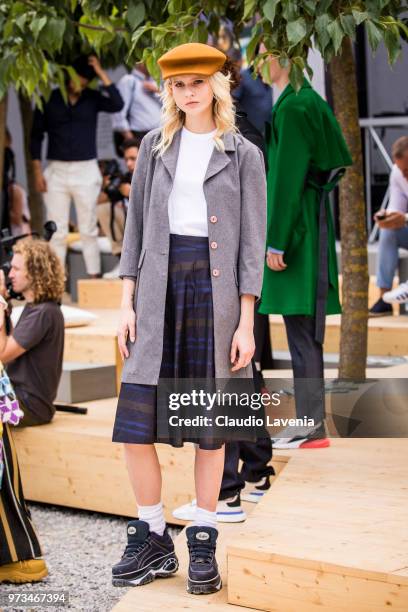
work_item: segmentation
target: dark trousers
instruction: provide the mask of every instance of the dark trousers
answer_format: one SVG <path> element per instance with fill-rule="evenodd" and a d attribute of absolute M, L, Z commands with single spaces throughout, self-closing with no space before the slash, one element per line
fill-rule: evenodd
<path fill-rule="evenodd" d="M 9 563 L 32 559 L 36 557 L 40 557 L 42 553 L 38 539 L 31 521 L 30 512 L 25 502 L 20 475 L 16 451 L 8 424 L 3 424 L 3 450 L 4 470 L 2 484 L 0 491 L 0 565 L 4 565 Z"/>
<path fill-rule="evenodd" d="M 266 437 L 253 442 L 247 442 L 233 441 L 225 444 L 225 458 L 224 469 L 219 498 L 221 500 L 233 497 L 244 488 L 246 482 L 257 482 L 261 479 L 266 476 L 274 475 L 274 470 L 272 466 L 268 465 L 272 457 L 272 447 L 271 440 L 266 430 L 265 431 Z M 261 383 L 256 373 L 255 365 L 253 359 L 252 364 L 254 375 L 254 386 L 257 393 L 261 393 Z M 239 471 L 239 459 L 243 462 L 241 471 Z"/>
<path fill-rule="evenodd" d="M 294 379 L 296 414 L 297 418 L 307 417 L 314 419 L 316 425 L 325 419 L 323 346 L 315 340 L 315 317 L 303 315 L 284 315 L 284 321 L 286 328 L 288 343 L 291 356 Z"/>

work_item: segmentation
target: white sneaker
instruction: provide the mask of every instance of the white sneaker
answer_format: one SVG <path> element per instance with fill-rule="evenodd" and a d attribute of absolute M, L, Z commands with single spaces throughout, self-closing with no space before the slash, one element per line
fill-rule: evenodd
<path fill-rule="evenodd" d="M 245 501 L 253 503 L 258 503 L 269 489 L 270 487 L 270 480 L 268 475 L 259 481 L 254 483 L 248 482 L 245 483 L 245 486 L 240 495 L 242 501 Z"/>
<path fill-rule="evenodd" d="M 408 282 L 404 282 L 399 285 L 396 289 L 386 292 L 382 297 L 383 301 L 389 304 L 395 303 L 400 304 L 408 303 Z"/>
<path fill-rule="evenodd" d="M 119 270 L 120 264 L 118 263 L 112 270 L 108 272 L 103 274 L 103 278 L 106 279 L 114 279 L 119 278 Z"/>
<path fill-rule="evenodd" d="M 245 521 L 246 515 L 241 506 L 239 495 L 234 498 L 223 500 L 218 502 L 216 511 L 217 517 L 217 521 L 220 522 L 232 523 Z M 192 521 L 195 520 L 197 503 L 196 499 L 194 499 L 189 503 L 181 506 L 172 511 L 172 515 L 176 518 L 180 520 Z"/>

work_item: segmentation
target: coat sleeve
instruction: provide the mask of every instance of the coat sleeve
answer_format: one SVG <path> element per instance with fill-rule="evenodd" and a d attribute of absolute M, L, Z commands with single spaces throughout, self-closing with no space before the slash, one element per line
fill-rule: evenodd
<path fill-rule="evenodd" d="M 128 209 L 125 228 L 123 245 L 121 255 L 119 273 L 120 278 L 129 277 L 136 278 L 139 258 L 141 253 L 143 236 L 143 215 L 144 195 L 146 184 L 146 179 L 151 156 L 151 146 L 149 142 L 149 137 L 145 136 L 142 140 L 138 155 L 135 169 L 132 178 Z"/>
<path fill-rule="evenodd" d="M 261 293 L 264 265 L 266 222 L 266 182 L 264 164 L 262 153 L 255 145 L 251 145 L 245 152 L 240 164 L 241 208 L 241 220 L 238 265 L 239 295 L 248 294 L 259 297 Z"/>
<path fill-rule="evenodd" d="M 293 232 L 297 224 L 302 205 L 302 196 L 308 171 L 312 158 L 313 141 L 308 120 L 302 107 L 288 107 L 281 109 L 281 117 L 276 119 L 277 136 L 278 140 L 274 154 L 270 156 L 270 164 L 268 176 L 268 206 L 267 245 L 277 250 L 284 251 L 288 250 Z"/>

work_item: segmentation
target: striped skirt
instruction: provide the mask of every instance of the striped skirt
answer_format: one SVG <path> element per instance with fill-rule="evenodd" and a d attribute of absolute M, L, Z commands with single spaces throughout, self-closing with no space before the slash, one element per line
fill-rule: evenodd
<path fill-rule="evenodd" d="M 41 557 L 42 553 L 39 542 L 30 517 L 30 513 L 24 498 L 16 452 L 9 426 L 6 422 L 3 426 L 3 450 L 4 470 L 0 495 L 0 565 Z"/>
<path fill-rule="evenodd" d="M 214 349 L 213 310 L 208 241 L 207 237 L 186 236 L 171 234 L 165 314 L 162 359 L 159 379 L 215 379 Z M 175 433 L 168 439 L 159 439 L 157 433 L 157 386 L 141 384 L 122 383 L 118 403 L 112 440 L 116 442 L 142 444 L 150 444 L 157 441 L 169 443 L 179 448 L 186 441 L 198 443 L 201 448 L 213 449 L 221 447 L 223 442 L 219 440 L 184 438 Z"/>

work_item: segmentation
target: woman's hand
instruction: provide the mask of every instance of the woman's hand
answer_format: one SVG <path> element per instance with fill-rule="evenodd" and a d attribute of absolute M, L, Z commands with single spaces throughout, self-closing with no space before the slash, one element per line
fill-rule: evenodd
<path fill-rule="evenodd" d="M 118 331 L 117 333 L 119 350 L 122 360 L 123 360 L 129 357 L 129 352 L 127 346 L 128 337 L 133 344 L 136 339 L 136 315 L 134 309 L 131 307 L 121 307 Z"/>
<path fill-rule="evenodd" d="M 283 254 L 275 253 L 271 252 L 267 252 L 266 257 L 266 261 L 267 265 L 271 270 L 276 271 L 282 271 L 286 269 L 287 267 L 283 259 Z"/>
<path fill-rule="evenodd" d="M 234 364 L 231 370 L 233 372 L 249 365 L 254 354 L 255 350 L 255 341 L 252 327 L 238 326 L 234 334 L 232 342 L 230 355 L 231 363 Z"/>

